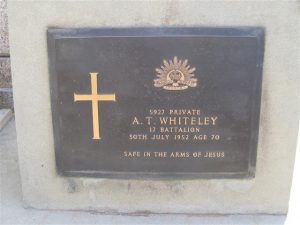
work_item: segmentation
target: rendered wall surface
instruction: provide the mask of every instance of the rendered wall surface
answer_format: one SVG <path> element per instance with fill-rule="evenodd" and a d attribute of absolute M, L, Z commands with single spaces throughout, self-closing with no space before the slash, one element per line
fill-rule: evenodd
<path fill-rule="evenodd" d="M 225 1 L 171 2 L 164 1 L 156 2 L 141 1 L 133 2 L 67 1 L 9 1 L 8 7 L 11 57 L 19 155 L 24 200 L 27 206 L 36 208 L 49 209 L 90 210 L 109 213 L 191 213 L 195 214 L 206 213 L 264 213 L 281 214 L 287 212 L 296 145 L 296 137 L 298 126 L 299 92 L 299 48 L 299 1 Z M 50 27 L 72 28 L 87 27 L 147 27 L 150 26 L 264 26 L 266 30 L 262 99 L 256 177 L 248 180 L 229 179 L 213 180 L 130 180 L 79 178 L 65 178 L 57 175 L 55 166 L 53 133 L 50 100 L 46 29 Z"/>

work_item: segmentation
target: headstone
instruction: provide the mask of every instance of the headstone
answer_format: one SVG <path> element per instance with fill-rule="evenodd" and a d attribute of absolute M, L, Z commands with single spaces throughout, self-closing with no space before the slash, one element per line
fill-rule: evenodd
<path fill-rule="evenodd" d="M 222 214 L 256 213 L 283 214 L 287 212 L 298 125 L 298 53 L 299 28 L 298 24 L 299 8 L 296 2 L 230 2 L 226 1 L 172 2 L 139 2 L 9 1 L 8 10 L 15 107 L 20 166 L 24 202 L 28 206 L 41 209 L 89 210 L 108 213 L 166 213 L 201 214 L 205 213 Z"/>
<path fill-rule="evenodd" d="M 165 28 L 113 29 L 48 29 L 48 46 L 50 62 L 50 88 L 52 100 L 53 123 L 56 148 L 56 161 L 58 172 L 63 175 L 111 177 L 156 177 L 207 178 L 245 178 L 254 177 L 256 156 L 261 89 L 261 76 L 263 60 L 263 28 Z"/>

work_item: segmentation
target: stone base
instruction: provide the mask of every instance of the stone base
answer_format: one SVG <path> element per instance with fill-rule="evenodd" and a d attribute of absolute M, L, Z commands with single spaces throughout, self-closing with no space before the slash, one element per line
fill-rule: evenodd
<path fill-rule="evenodd" d="M 94 211 L 106 213 L 135 215 L 156 213 L 205 214 L 247 214 L 256 213 L 283 214 L 287 213 L 295 153 L 299 111 L 299 66 L 299 23 L 299 4 L 295 1 L 184 1 L 179 2 L 161 1 L 150 2 L 146 1 L 127 2 L 93 1 L 33 1 L 9 1 L 10 40 L 12 57 L 14 94 L 20 166 L 22 180 L 23 198 L 27 206 L 42 209 L 60 209 Z M 48 27 L 74 28 L 79 27 L 148 27 L 150 26 L 192 26 L 196 27 L 211 26 L 261 26 L 266 28 L 266 35 L 262 99 L 256 177 L 248 180 L 229 179 L 211 180 L 144 180 L 69 178 L 59 176 L 56 172 L 50 99 L 46 31 Z"/>

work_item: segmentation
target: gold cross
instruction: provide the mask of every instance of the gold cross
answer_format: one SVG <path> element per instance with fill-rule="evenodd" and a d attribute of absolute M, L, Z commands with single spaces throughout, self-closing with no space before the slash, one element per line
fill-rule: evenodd
<path fill-rule="evenodd" d="M 81 101 L 91 101 L 92 103 L 92 107 L 93 127 L 93 139 L 101 139 L 99 125 L 99 101 L 116 101 L 116 99 L 115 94 L 107 94 L 99 95 L 97 91 L 97 74 L 99 73 L 90 73 L 91 77 L 91 95 L 79 95 L 74 93 L 74 102 Z"/>

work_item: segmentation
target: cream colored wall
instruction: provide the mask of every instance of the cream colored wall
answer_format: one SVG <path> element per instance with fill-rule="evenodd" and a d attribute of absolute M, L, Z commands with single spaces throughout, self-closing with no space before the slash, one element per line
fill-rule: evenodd
<path fill-rule="evenodd" d="M 109 213 L 134 213 L 138 212 L 151 213 L 269 213 L 275 214 L 287 212 L 295 152 L 299 110 L 299 2 L 295 1 L 182 1 L 137 1 L 133 2 L 97 1 L 26 1 L 9 1 L 8 9 L 12 67 L 20 167 L 21 171 L 24 200 L 29 207 L 48 209 L 92 210 Z M 134 26 L 264 26 L 266 30 L 266 37 L 261 115 L 256 178 L 251 180 L 170 180 L 166 181 L 93 179 L 89 178 L 65 178 L 57 176 L 55 168 L 50 99 L 46 33 L 47 27 L 132 27 Z"/>

